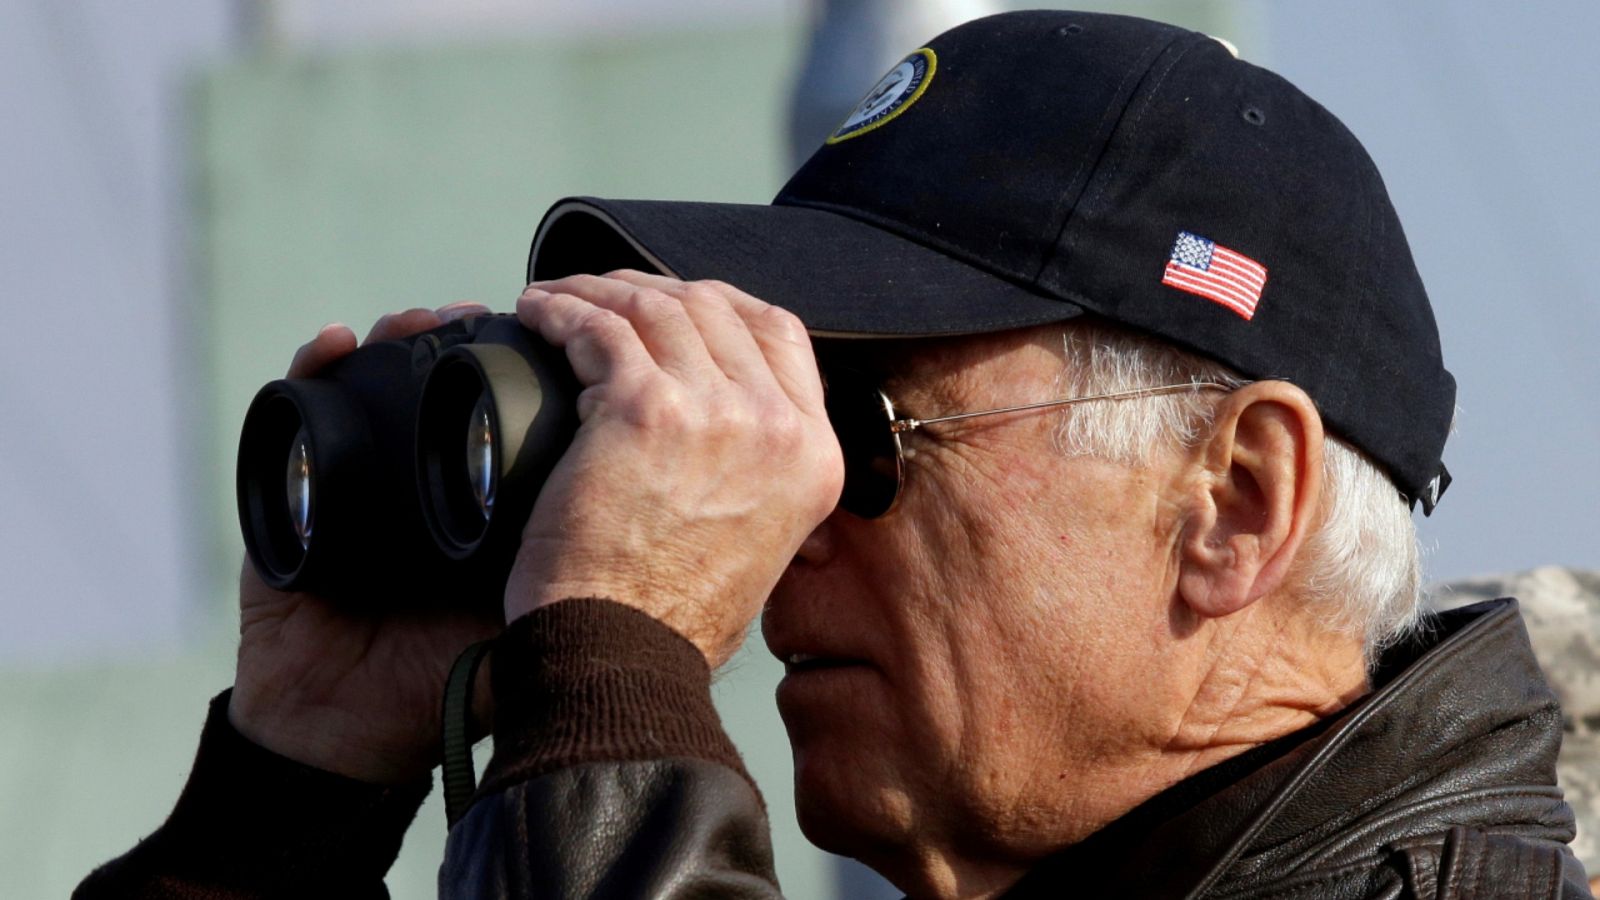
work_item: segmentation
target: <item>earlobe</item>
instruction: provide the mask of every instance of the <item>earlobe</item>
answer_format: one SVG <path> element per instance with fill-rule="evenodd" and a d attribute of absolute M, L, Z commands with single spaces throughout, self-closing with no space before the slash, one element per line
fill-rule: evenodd
<path fill-rule="evenodd" d="M 1257 382 L 1237 391 L 1220 404 L 1211 435 L 1198 450 L 1196 464 L 1202 475 L 1181 541 L 1178 592 L 1184 603 L 1199 617 L 1217 618 L 1235 613 L 1283 586 L 1319 508 L 1321 492 L 1323 431 L 1314 405 L 1302 390 L 1285 382 Z"/>

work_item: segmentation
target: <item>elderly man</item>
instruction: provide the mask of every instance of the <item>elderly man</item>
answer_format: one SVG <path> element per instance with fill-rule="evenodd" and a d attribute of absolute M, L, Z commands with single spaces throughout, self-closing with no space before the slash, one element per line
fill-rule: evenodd
<path fill-rule="evenodd" d="M 1409 505 L 1432 509 L 1448 482 L 1440 457 L 1455 403 L 1427 300 L 1380 179 L 1354 138 L 1313 101 L 1204 36 L 1134 19 L 1074 13 L 1015 13 L 967 24 L 909 55 L 880 81 L 769 207 L 571 200 L 541 224 L 518 316 L 567 354 L 581 383 L 579 435 L 547 482 L 524 532 L 491 662 L 495 759 L 449 841 L 439 887 L 446 896 L 774 896 L 763 807 L 711 708 L 707 684 L 760 610 L 767 645 L 788 667 L 777 697 L 794 749 L 800 823 L 818 845 L 866 861 L 913 897 L 1586 897 L 1583 871 L 1566 847 L 1573 821 L 1552 778 L 1561 720 L 1509 601 L 1446 614 L 1418 630 L 1418 569 Z M 443 675 L 462 645 L 497 628 L 458 611 L 356 619 L 314 597 L 271 593 L 246 572 L 238 681 L 214 704 L 188 790 L 157 836 L 90 877 L 80 895 L 381 896 L 383 875 L 435 763 Z M 334 327 L 305 347 L 293 370 L 304 374 L 354 347 L 354 335 Z M 373 336 L 396 337 L 476 309 L 390 316 Z"/>

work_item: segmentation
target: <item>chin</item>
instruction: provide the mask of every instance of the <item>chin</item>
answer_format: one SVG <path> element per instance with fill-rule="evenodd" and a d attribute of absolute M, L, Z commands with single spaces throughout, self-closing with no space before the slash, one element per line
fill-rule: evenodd
<path fill-rule="evenodd" d="M 898 886 L 901 866 L 910 856 L 911 847 L 907 835 L 895 835 L 891 829 L 884 829 L 884 821 L 873 821 L 858 808 L 843 807 L 802 792 L 797 785 L 796 808 L 800 828 L 808 841 L 823 851 L 857 860 Z"/>
<path fill-rule="evenodd" d="M 905 825 L 891 810 L 904 804 L 904 797 L 898 805 L 891 797 L 868 798 L 864 793 L 851 797 L 843 804 L 837 796 L 823 796 L 804 790 L 797 784 L 795 801 L 801 831 L 811 843 L 824 851 L 856 860 L 874 871 L 908 896 L 927 895 L 927 874 L 922 867 L 926 862 L 933 835 Z"/>
<path fill-rule="evenodd" d="M 803 751 L 797 748 L 795 755 L 795 803 L 798 822 L 807 840 L 825 851 L 857 859 L 883 872 L 882 862 L 900 856 L 917 836 L 912 800 L 887 772 L 881 771 L 882 757 L 863 763 L 860 759 L 842 760 L 814 750 Z"/>

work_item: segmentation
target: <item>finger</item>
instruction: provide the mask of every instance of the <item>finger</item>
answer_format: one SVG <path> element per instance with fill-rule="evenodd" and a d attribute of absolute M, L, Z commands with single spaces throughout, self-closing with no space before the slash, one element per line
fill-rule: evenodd
<path fill-rule="evenodd" d="M 745 296 L 750 302 L 734 302 L 733 307 L 744 319 L 752 335 L 759 345 L 777 382 L 799 408 L 810 414 L 824 414 L 824 392 L 812 342 L 803 323 L 788 310 Z"/>
<path fill-rule="evenodd" d="M 803 323 L 790 312 L 753 296 L 731 285 L 718 281 L 700 281 L 693 285 L 718 293 L 740 317 L 765 358 L 766 367 L 795 404 L 808 414 L 821 414 L 824 409 L 823 390 L 812 343 Z M 616 277 L 644 285 L 656 285 L 663 277 L 641 272 L 617 272 Z"/>
<path fill-rule="evenodd" d="M 537 283 L 529 287 L 554 295 L 569 294 L 597 307 L 611 311 L 630 323 L 657 366 L 684 381 L 700 381 L 713 373 L 722 376 L 694 320 L 690 317 L 681 300 L 667 292 L 601 276 L 577 275 L 546 283 Z"/>
<path fill-rule="evenodd" d="M 823 410 L 823 392 L 813 346 L 804 326 L 792 313 L 761 300 L 731 285 L 717 281 L 700 281 L 691 284 L 717 292 L 744 321 L 749 332 L 765 356 L 767 366 L 793 401 L 809 412 Z M 606 277 L 668 292 L 687 283 L 671 277 L 634 270 L 617 270 Z"/>
<path fill-rule="evenodd" d="M 492 310 L 484 304 L 474 301 L 459 301 L 438 308 L 435 312 L 443 324 L 459 319 L 492 314 Z"/>
<path fill-rule="evenodd" d="M 641 287 L 649 287 L 669 293 L 689 283 L 675 277 L 629 269 L 619 269 L 606 273 L 604 278 L 622 281 Z M 543 286 L 543 283 L 535 282 L 535 286 Z"/>
<path fill-rule="evenodd" d="M 671 295 L 679 300 L 698 331 L 711 358 L 726 376 L 737 383 L 752 387 L 770 387 L 778 383 L 763 350 L 745 319 L 735 308 L 720 284 L 711 282 L 686 283 L 675 279 L 629 270 L 619 270 L 606 277 Z M 743 295 L 750 302 L 765 306 L 760 300 Z"/>
<path fill-rule="evenodd" d="M 620 315 L 570 294 L 553 294 L 529 288 L 517 301 L 517 315 L 522 325 L 536 331 L 551 344 L 564 349 L 580 383 L 591 386 L 607 382 L 623 382 L 657 367 L 634 327 Z"/>
<path fill-rule="evenodd" d="M 298 348 L 287 371 L 287 378 L 304 378 L 314 374 L 335 360 L 353 351 L 357 346 L 354 332 L 347 326 L 340 323 L 331 323 L 324 326 L 312 340 Z"/>
<path fill-rule="evenodd" d="M 376 342 L 404 338 L 443 324 L 439 314 L 432 310 L 421 308 L 413 308 L 403 312 L 384 315 L 377 320 L 362 343 L 363 346 Z"/>

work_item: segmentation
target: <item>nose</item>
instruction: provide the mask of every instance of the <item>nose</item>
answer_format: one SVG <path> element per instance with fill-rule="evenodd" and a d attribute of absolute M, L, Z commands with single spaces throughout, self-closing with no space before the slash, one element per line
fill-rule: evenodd
<path fill-rule="evenodd" d="M 839 510 L 835 510 L 809 533 L 800 546 L 791 565 L 816 566 L 824 564 L 833 556 L 836 539 L 836 518 L 842 514 Z"/>

